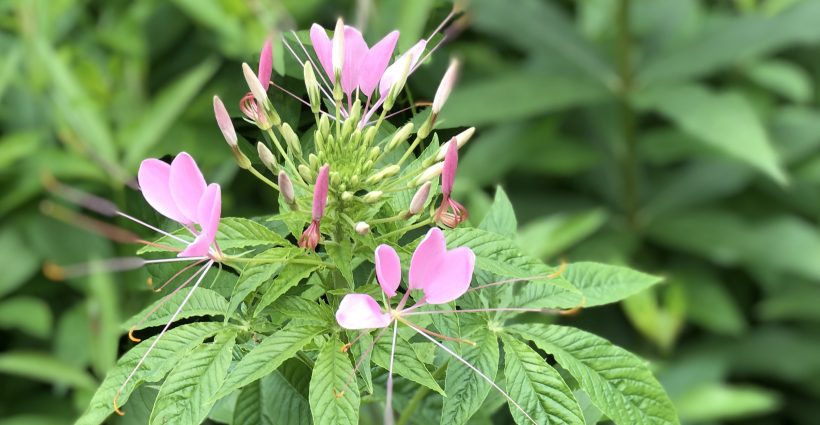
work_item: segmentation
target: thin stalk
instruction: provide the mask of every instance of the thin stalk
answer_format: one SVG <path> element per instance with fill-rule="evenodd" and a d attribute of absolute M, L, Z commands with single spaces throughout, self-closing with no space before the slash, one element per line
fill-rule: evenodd
<path fill-rule="evenodd" d="M 266 177 L 257 170 L 252 166 L 247 169 L 251 172 L 251 173 L 261 181 L 277 191 L 279 191 L 279 186 L 275 183 Z"/>

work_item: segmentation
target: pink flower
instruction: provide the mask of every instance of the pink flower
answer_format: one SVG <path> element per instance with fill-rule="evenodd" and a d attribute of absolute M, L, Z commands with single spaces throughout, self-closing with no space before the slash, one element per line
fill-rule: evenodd
<path fill-rule="evenodd" d="M 469 248 L 461 247 L 448 251 L 443 233 L 439 228 L 432 228 L 415 250 L 411 259 L 409 275 L 409 287 L 395 311 L 388 306 L 388 312 L 384 312 L 369 294 L 349 294 L 344 297 L 337 311 L 336 318 L 341 327 L 348 329 L 386 328 L 394 319 L 424 304 L 443 304 L 457 299 L 467 291 L 471 282 L 475 263 L 475 255 Z M 375 252 L 376 275 L 383 292 L 390 298 L 394 297 L 401 281 L 401 265 L 398 255 L 394 249 L 387 245 L 380 245 Z M 415 289 L 422 290 L 425 296 L 413 306 L 404 310 L 410 291 Z"/>
<path fill-rule="evenodd" d="M 360 31 L 350 26 L 344 26 L 343 43 L 344 52 L 341 77 L 342 90 L 349 96 L 358 88 L 365 96 L 370 97 L 384 74 L 400 34 L 397 30 L 388 34 L 371 48 L 368 47 Z M 324 71 L 331 81 L 335 80 L 333 57 L 333 43 L 322 26 L 313 23 L 310 31 L 310 35 L 314 50 Z"/>
<path fill-rule="evenodd" d="M 264 90 L 268 90 L 270 83 L 272 71 L 272 44 L 270 39 L 266 39 L 266 40 L 260 53 L 260 57 L 259 62 L 257 76 Z"/>
<path fill-rule="evenodd" d="M 188 228 L 195 236 L 195 240 L 179 253 L 178 257 L 219 257 L 219 250 L 214 243 L 221 215 L 221 187 L 215 183 L 207 185 L 203 176 L 196 163 L 189 154 L 182 152 L 174 159 L 170 165 L 157 159 L 146 159 L 141 163 L 138 174 L 138 181 L 145 199 L 156 211 Z M 210 250 L 213 244 L 214 250 Z"/>
<path fill-rule="evenodd" d="M 453 228 L 468 218 L 468 212 L 464 206 L 451 198 L 451 193 L 454 182 L 458 160 L 458 144 L 455 137 L 449 143 L 444 159 L 444 163 L 441 178 L 443 198 L 441 204 L 435 214 L 435 220 L 451 228 Z"/>
<path fill-rule="evenodd" d="M 321 240 L 320 221 L 323 216 L 327 201 L 329 178 L 329 165 L 326 164 L 320 168 L 314 188 L 314 192 L 312 208 L 312 220 L 310 225 L 303 233 L 298 242 L 298 245 L 303 248 L 307 248 L 315 251 L 316 247 Z"/>

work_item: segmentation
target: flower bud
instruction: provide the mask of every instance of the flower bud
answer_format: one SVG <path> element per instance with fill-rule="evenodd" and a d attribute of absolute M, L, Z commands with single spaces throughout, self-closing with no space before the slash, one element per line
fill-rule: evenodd
<path fill-rule="evenodd" d="M 293 186 L 291 180 L 287 174 L 284 170 L 279 172 L 278 177 L 278 183 L 280 192 L 283 198 L 288 205 L 295 205 L 295 198 Z"/>
<path fill-rule="evenodd" d="M 368 159 L 374 161 L 380 156 L 381 152 L 381 148 L 377 146 L 373 146 L 375 147 L 371 148 L 368 154 Z"/>
<path fill-rule="evenodd" d="M 261 161 L 266 168 L 272 172 L 274 172 L 278 166 L 275 158 L 273 154 L 270 150 L 265 144 L 260 141 L 257 144 L 257 149 L 258 155 Z"/>
<path fill-rule="evenodd" d="M 279 129 L 286 143 L 289 147 L 297 156 L 301 156 L 301 147 L 298 136 L 296 134 L 288 123 L 282 123 Z"/>
<path fill-rule="evenodd" d="M 271 125 L 278 125 L 281 123 L 281 119 L 276 111 L 272 106 L 269 101 L 266 91 L 256 76 L 247 63 L 243 63 L 242 67 L 245 79 L 254 98 L 259 108 L 261 108 L 260 114 L 265 114 Z"/>
<path fill-rule="evenodd" d="M 451 92 L 457 77 L 459 65 L 459 61 L 456 59 L 452 59 L 449 66 L 442 79 L 439 85 L 435 95 L 432 107 L 432 115 L 434 116 L 438 115 Z"/>
<path fill-rule="evenodd" d="M 414 127 L 413 123 L 408 123 L 403 126 L 396 132 L 388 143 L 386 151 L 390 151 L 394 149 L 401 143 L 407 140 L 409 136 L 412 132 Z"/>
<path fill-rule="evenodd" d="M 364 222 L 359 222 L 357 223 L 356 223 L 354 228 L 356 232 L 360 235 L 365 235 L 369 234 L 370 230 L 370 226 L 368 223 Z"/>
<path fill-rule="evenodd" d="M 426 181 L 416 192 L 411 200 L 406 216 L 409 217 L 418 214 L 424 207 L 428 199 L 430 191 L 432 184 L 430 181 Z"/>
<path fill-rule="evenodd" d="M 299 173 L 303 178 L 306 181 L 311 181 L 312 179 L 312 174 L 310 169 L 307 165 L 303 164 L 300 164 L 297 168 Z"/>
<path fill-rule="evenodd" d="M 370 146 L 375 138 L 378 131 L 378 127 L 374 126 L 370 126 L 366 131 L 365 129 L 364 139 L 363 141 L 365 145 Z"/>
<path fill-rule="evenodd" d="M 326 140 L 330 133 L 330 125 L 328 117 L 324 115 L 320 118 L 318 128 L 319 132 L 325 140 Z"/>
<path fill-rule="evenodd" d="M 341 76 L 344 64 L 345 53 L 344 26 L 343 20 L 340 17 L 337 21 L 334 31 L 332 43 L 332 51 L 331 56 L 335 82 L 340 85 Z"/>
<path fill-rule="evenodd" d="M 391 110 L 399 94 L 404 87 L 412 64 L 412 55 L 405 55 L 402 65 L 402 71 L 399 77 L 391 87 L 383 105 L 383 110 L 387 111 Z"/>
<path fill-rule="evenodd" d="M 237 136 L 230 117 L 222 101 L 218 96 L 214 96 L 213 103 L 214 111 L 217 123 L 226 141 L 233 150 L 237 145 Z"/>
<path fill-rule="evenodd" d="M 321 109 L 321 104 L 320 87 L 315 75 L 312 65 L 310 61 L 305 61 L 304 68 L 304 79 L 310 102 L 311 110 L 314 114 L 319 113 Z"/>
<path fill-rule="evenodd" d="M 319 164 L 318 158 L 315 154 L 311 153 L 308 158 L 308 163 L 311 169 L 314 169 L 318 168 Z"/>
<path fill-rule="evenodd" d="M 266 39 L 260 54 L 260 57 L 258 71 L 258 79 L 265 91 L 269 88 L 272 71 L 272 45 L 270 39 Z"/>
<path fill-rule="evenodd" d="M 370 176 L 366 181 L 367 184 L 374 184 L 384 179 L 392 176 L 396 174 L 400 171 L 400 165 L 393 164 L 382 169 L 378 172 Z"/>
<path fill-rule="evenodd" d="M 344 191 L 341 196 L 342 201 L 348 202 L 348 201 L 352 200 L 354 196 L 352 192 L 346 191 Z"/>
<path fill-rule="evenodd" d="M 383 193 L 382 191 L 372 191 L 365 194 L 362 198 L 363 202 L 368 203 L 372 203 L 377 201 L 382 197 Z"/>
<path fill-rule="evenodd" d="M 443 170 L 444 164 L 443 162 L 438 162 L 433 165 L 427 168 L 410 186 L 417 186 L 427 182 L 439 176 Z"/>
<path fill-rule="evenodd" d="M 439 149 L 435 158 L 436 161 L 440 161 L 444 159 L 445 155 L 452 140 L 455 139 L 457 144 L 457 148 L 460 149 L 469 141 L 475 132 L 475 127 L 470 127 L 455 136 L 449 141 L 442 145 Z"/>

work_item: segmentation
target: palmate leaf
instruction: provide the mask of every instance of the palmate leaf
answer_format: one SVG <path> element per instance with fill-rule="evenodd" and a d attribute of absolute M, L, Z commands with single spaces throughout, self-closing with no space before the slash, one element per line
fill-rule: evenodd
<path fill-rule="evenodd" d="M 255 307 L 253 316 L 257 316 L 268 306 L 276 300 L 291 288 L 299 283 L 302 279 L 306 278 L 319 267 L 317 265 L 303 264 L 288 264 L 286 268 L 285 266 L 273 281 L 271 286 L 263 295 Z"/>
<path fill-rule="evenodd" d="M 158 424 L 197 425 L 205 419 L 216 400 L 212 399 L 213 394 L 217 391 L 224 380 L 231 362 L 232 352 L 235 342 L 235 335 L 232 331 L 217 336 L 214 343 L 201 345 L 192 351 L 168 376 L 161 387 L 152 411 L 149 424 Z"/>
<path fill-rule="evenodd" d="M 558 371 L 544 361 L 539 354 L 525 344 L 510 336 L 502 334 L 502 340 L 504 344 L 506 389 L 511 397 L 539 424 L 549 425 L 554 424 L 584 424 L 584 418 L 579 404 Z M 510 412 L 518 425 L 528 425 L 532 423 L 514 406 L 510 403 Z"/>
<path fill-rule="evenodd" d="M 230 372 L 214 399 L 224 397 L 232 392 L 269 374 L 275 370 L 286 360 L 291 358 L 317 335 L 323 329 L 314 325 L 299 323 L 291 323 L 291 324 L 267 337 L 242 358 Z"/>
<path fill-rule="evenodd" d="M 253 262 L 249 262 L 246 267 L 242 270 L 234 288 L 226 313 L 228 317 L 244 301 L 245 297 L 265 283 L 286 264 L 287 260 L 296 256 L 303 252 L 301 249 L 293 247 L 275 247 L 267 250 L 252 258 Z"/>
<path fill-rule="evenodd" d="M 513 325 L 507 329 L 533 342 L 542 350 L 554 356 L 558 363 L 572 375 L 588 395 L 593 404 L 618 425 L 634 425 L 649 424 L 654 425 L 679 423 L 675 409 L 664 390 L 643 361 L 636 356 L 602 338 L 578 329 L 564 326 L 529 323 Z"/>
<path fill-rule="evenodd" d="M 333 337 L 325 343 L 316 361 L 310 381 L 309 398 L 313 420 L 316 425 L 358 425 L 360 398 L 357 384 L 355 380 L 348 384 L 347 379 L 353 375 L 353 366 L 347 353 L 341 351 L 342 344 L 337 337 Z"/>
<path fill-rule="evenodd" d="M 491 384 L 461 362 L 451 359 L 448 365 L 445 381 L 445 390 L 447 395 L 444 399 L 440 424 L 445 425 L 458 425 L 465 424 L 470 418 L 482 405 L 492 387 Z M 499 356 L 498 341 L 494 333 L 483 327 L 471 335 L 472 340 L 477 344 L 473 347 L 462 347 L 461 355 L 465 361 L 473 365 L 491 379 L 495 379 L 498 370 Z"/>
<path fill-rule="evenodd" d="M 312 421 L 308 399 L 308 387 L 311 371 L 299 361 L 292 359 L 283 363 L 277 371 L 259 380 L 244 387 L 237 398 L 232 425 L 310 425 Z"/>
<path fill-rule="evenodd" d="M 396 340 L 396 344 L 394 356 L 393 372 L 398 375 L 427 387 L 445 396 L 444 391 L 429 371 L 424 363 L 419 359 L 419 354 L 410 343 L 410 342 L 403 337 L 399 335 Z M 379 341 L 375 344 L 372 354 L 372 361 L 386 370 L 389 370 L 389 364 L 391 351 L 392 339 L 385 333 Z"/>
<path fill-rule="evenodd" d="M 156 382 L 160 380 L 190 351 L 205 339 L 215 334 L 225 327 L 220 323 L 194 323 L 177 327 L 168 331 L 157 343 L 154 349 L 121 392 L 118 401 L 120 405 L 124 404 L 133 390 L 143 382 Z M 114 368 L 106 376 L 104 380 L 93 396 L 88 407 L 81 417 L 77 420 L 76 425 L 94 425 L 102 423 L 113 411 L 113 402 L 117 392 L 142 356 L 155 340 L 156 336 L 142 342 L 121 357 Z"/>
<path fill-rule="evenodd" d="M 162 298 L 127 320 L 121 327 L 124 331 L 133 328 L 137 330 L 155 326 L 163 325 L 168 322 L 190 291 L 182 290 L 164 302 Z M 198 286 L 175 319 L 177 320 L 197 316 L 219 316 L 224 315 L 228 305 L 227 300 L 215 291 Z M 160 303 L 164 303 L 151 314 L 150 318 L 142 323 L 138 323 L 141 319 L 154 310 Z"/>

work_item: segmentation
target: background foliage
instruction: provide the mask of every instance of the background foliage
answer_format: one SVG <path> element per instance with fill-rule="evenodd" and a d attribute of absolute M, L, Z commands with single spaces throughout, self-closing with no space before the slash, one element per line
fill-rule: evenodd
<path fill-rule="evenodd" d="M 520 247 L 549 262 L 594 260 L 626 265 L 666 277 L 666 285 L 634 296 L 619 306 L 585 311 L 560 322 L 587 329 L 651 360 L 685 423 L 815 423 L 820 395 L 820 334 L 811 326 L 819 320 L 820 240 L 817 223 L 820 206 L 820 118 L 816 88 L 820 74 L 820 2 L 783 0 L 718 2 L 675 0 L 494 1 L 472 0 L 450 43 L 409 81 L 415 100 L 430 100 L 451 52 L 464 58 L 463 76 L 442 117 L 442 126 L 476 125 L 479 132 L 463 153 L 457 186 L 477 223 L 489 205 L 495 184 L 503 184 L 518 212 Z M 140 159 L 186 150 L 196 156 L 208 175 L 225 186 L 225 208 L 235 215 L 261 214 L 274 209 L 277 201 L 237 169 L 213 122 L 210 96 L 239 99 L 245 90 L 238 63 L 253 60 L 266 35 L 275 29 L 306 28 L 314 20 L 329 26 L 339 13 L 376 36 L 396 27 L 402 31 L 400 50 L 432 29 L 450 6 L 439 1 L 379 1 L 149 0 L 134 2 L 79 0 L 0 1 L 0 246 L 0 374 L 0 425 L 69 423 L 87 404 L 100 379 L 129 345 L 119 324 L 153 300 L 142 271 L 54 283 L 41 276 L 42 261 L 68 263 L 134 252 L 40 214 L 44 173 L 116 200 L 125 210 L 144 213 L 143 201 L 127 185 Z M 136 392 L 122 423 L 146 423 L 135 402 L 149 392 Z M 282 49 L 276 49 L 277 72 L 283 72 Z"/>

